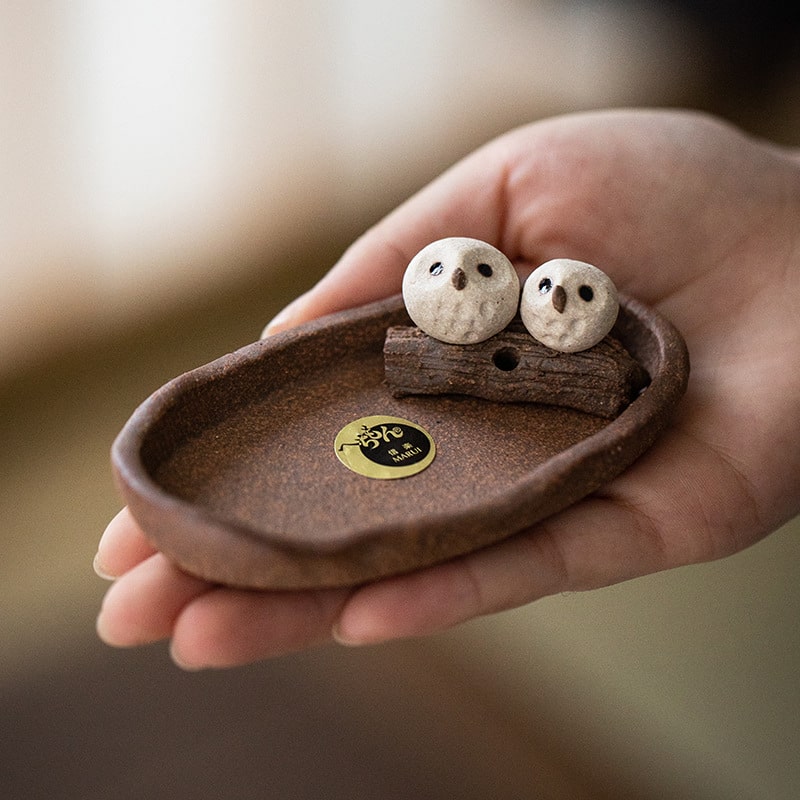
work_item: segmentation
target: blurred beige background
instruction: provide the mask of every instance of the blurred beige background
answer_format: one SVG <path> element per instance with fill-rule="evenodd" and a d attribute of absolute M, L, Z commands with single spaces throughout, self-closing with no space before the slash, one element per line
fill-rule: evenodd
<path fill-rule="evenodd" d="M 589 594 L 559 597 L 467 625 L 443 636 L 354 652 L 330 648 L 223 674 L 185 675 L 172 668 L 161 645 L 136 652 L 113 652 L 96 642 L 92 626 L 104 587 L 90 569 L 98 536 L 119 504 L 107 467 L 110 442 L 135 406 L 167 379 L 255 339 L 267 319 L 320 276 L 359 232 L 463 154 L 513 125 L 561 112 L 614 105 L 689 105 L 714 111 L 761 135 L 800 145 L 798 62 L 746 51 L 743 39 L 714 40 L 681 4 L 491 1 L 375 2 L 145 2 L 129 5 L 91 1 L 10 3 L 0 6 L 0 280 L 0 532 L 4 549 L 0 569 L 0 795 L 12 798 L 205 797 L 390 798 L 795 798 L 800 784 L 800 743 L 798 523 L 726 561 L 678 570 Z"/>

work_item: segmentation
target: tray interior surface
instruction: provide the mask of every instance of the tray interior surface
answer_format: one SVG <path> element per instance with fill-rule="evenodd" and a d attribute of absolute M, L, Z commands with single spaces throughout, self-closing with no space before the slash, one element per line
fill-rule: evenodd
<path fill-rule="evenodd" d="M 322 368 L 287 386 L 265 386 L 262 394 L 210 425 L 192 431 L 156 469 L 153 478 L 166 492 L 205 509 L 221 520 L 289 541 L 321 546 L 344 535 L 350 538 L 370 529 L 392 527 L 402 530 L 422 508 L 448 518 L 463 513 L 465 506 L 489 505 L 501 499 L 513 485 L 539 465 L 601 429 L 607 422 L 580 412 L 540 405 L 495 403 L 467 397 L 392 398 L 384 385 L 382 355 L 373 350 L 351 352 L 348 358 Z M 438 452 L 432 464 L 418 475 L 392 480 L 374 480 L 349 471 L 335 456 L 334 437 L 345 424 L 374 413 L 402 417 L 423 426 L 433 437 Z"/>

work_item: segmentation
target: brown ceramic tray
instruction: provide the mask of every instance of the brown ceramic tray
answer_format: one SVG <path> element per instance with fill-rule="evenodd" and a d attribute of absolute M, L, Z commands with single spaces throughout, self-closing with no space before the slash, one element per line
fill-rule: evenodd
<path fill-rule="evenodd" d="M 501 540 L 586 496 L 624 470 L 651 445 L 685 390 L 689 366 L 685 344 L 673 326 L 644 305 L 624 297 L 614 334 L 651 376 L 649 386 L 613 421 L 547 405 L 502 403 L 457 396 L 392 398 L 384 383 L 382 346 L 388 326 L 410 324 L 400 297 L 395 298 L 331 316 L 243 348 L 167 383 L 136 410 L 113 444 L 112 460 L 119 487 L 135 518 L 155 545 L 184 570 L 215 582 L 250 588 L 293 588 L 351 585 L 433 564 Z M 358 418 L 380 414 L 406 418 L 427 429 L 437 445 L 434 463 L 415 476 L 378 481 L 352 472 L 337 459 L 332 442 L 342 427 Z"/>

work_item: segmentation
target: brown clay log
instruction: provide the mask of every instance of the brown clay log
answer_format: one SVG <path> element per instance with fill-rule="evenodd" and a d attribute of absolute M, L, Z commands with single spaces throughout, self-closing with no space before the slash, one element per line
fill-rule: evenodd
<path fill-rule="evenodd" d="M 447 344 L 434 339 L 415 327 L 392 327 L 388 329 L 384 345 L 385 374 L 388 387 L 393 396 L 455 394 L 469 395 L 497 402 L 530 402 L 566 407 L 609 419 L 616 417 L 648 383 L 648 375 L 617 340 L 609 336 L 588 350 L 576 353 L 560 353 L 543 345 L 513 323 L 506 330 L 481 343 L 465 345 Z"/>

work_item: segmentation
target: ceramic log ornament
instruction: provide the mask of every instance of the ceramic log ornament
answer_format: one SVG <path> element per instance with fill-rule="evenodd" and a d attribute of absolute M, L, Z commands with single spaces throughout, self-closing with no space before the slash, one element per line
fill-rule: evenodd
<path fill-rule="evenodd" d="M 554 259 L 543 264 L 531 273 L 524 285 L 520 305 L 520 313 L 525 327 L 534 338 L 551 349 L 567 353 L 579 352 L 594 346 L 610 332 L 617 318 L 619 307 L 617 290 L 610 278 L 598 268 L 587 263 L 570 259 Z"/>
<path fill-rule="evenodd" d="M 423 332 L 440 341 L 452 344 L 472 344 L 484 341 L 503 330 L 516 314 L 520 295 L 520 282 L 512 264 L 504 254 L 485 242 L 470 238 L 452 237 L 435 241 L 424 248 L 411 260 L 405 272 L 402 288 L 406 308 L 411 319 Z"/>

